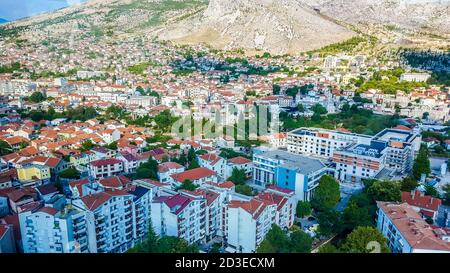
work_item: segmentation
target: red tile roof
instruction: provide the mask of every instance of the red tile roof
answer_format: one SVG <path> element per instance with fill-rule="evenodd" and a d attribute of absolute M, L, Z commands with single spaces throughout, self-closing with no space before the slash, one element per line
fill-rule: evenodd
<path fill-rule="evenodd" d="M 160 173 L 166 172 L 173 169 L 178 169 L 183 168 L 183 166 L 175 162 L 165 162 L 158 165 L 158 172 L 162 172 Z"/>
<path fill-rule="evenodd" d="M 249 201 L 242 201 L 234 200 L 230 201 L 229 205 L 229 208 L 240 208 L 246 211 L 250 214 L 251 214 L 254 219 L 258 219 L 260 214 L 264 211 L 267 206 L 266 206 L 265 202 L 264 202 L 254 198 Z"/>
<path fill-rule="evenodd" d="M 161 202 L 165 203 L 172 211 L 173 209 L 173 213 L 178 214 L 183 211 L 184 208 L 188 206 L 193 199 L 187 196 L 181 195 L 182 194 L 178 194 L 170 197 L 166 196 L 159 197 L 154 200 L 155 203 Z"/>
<path fill-rule="evenodd" d="M 43 212 L 54 216 L 55 215 L 58 213 L 58 209 L 57 211 L 55 208 L 47 207 L 43 207 L 38 211 Z"/>
<path fill-rule="evenodd" d="M 204 154 L 200 156 L 200 158 L 211 163 L 211 165 L 213 165 L 220 161 L 221 157 L 220 157 L 215 154 Z"/>
<path fill-rule="evenodd" d="M 119 160 L 114 158 L 109 158 L 107 159 L 103 159 L 92 161 L 90 164 L 93 166 L 97 167 L 101 166 L 110 165 L 119 164 L 123 162 Z"/>
<path fill-rule="evenodd" d="M 49 167 L 52 168 L 56 167 L 61 161 L 61 159 L 52 157 L 37 156 L 24 161 L 23 160 L 23 164 L 32 163 L 39 163 Z"/>
<path fill-rule="evenodd" d="M 104 187 L 111 188 L 121 188 L 131 183 L 130 179 L 122 175 L 120 176 L 118 176 L 101 179 L 99 182 L 99 184 L 103 185 Z"/>
<path fill-rule="evenodd" d="M 227 182 L 224 182 L 216 185 L 220 188 L 227 188 L 229 189 L 235 187 L 235 184 L 234 183 L 230 181 L 225 181 Z"/>
<path fill-rule="evenodd" d="M 423 193 L 418 190 L 417 190 L 412 193 L 410 192 L 402 192 L 402 202 L 405 202 L 412 206 L 418 207 L 424 209 L 430 210 L 437 211 L 440 205 L 441 207 L 442 203 L 442 200 L 440 199 L 429 196 L 425 196 Z"/>
<path fill-rule="evenodd" d="M 198 168 L 194 169 L 179 173 L 170 175 L 172 178 L 179 182 L 183 182 L 186 180 L 190 180 L 192 181 L 216 175 L 216 172 L 213 171 L 207 168 Z"/>
<path fill-rule="evenodd" d="M 419 213 L 414 210 L 411 206 L 406 203 L 381 202 L 377 202 L 378 207 L 382 210 L 404 237 L 412 248 L 421 249 L 437 250 L 450 251 L 450 243 L 442 240 L 441 238 L 436 235 L 431 226 L 426 223 L 422 218 Z"/>
<path fill-rule="evenodd" d="M 240 156 L 237 157 L 233 158 L 232 158 L 228 160 L 230 162 L 234 164 L 238 164 L 240 165 L 245 164 L 253 162 L 252 161 L 244 157 Z"/>

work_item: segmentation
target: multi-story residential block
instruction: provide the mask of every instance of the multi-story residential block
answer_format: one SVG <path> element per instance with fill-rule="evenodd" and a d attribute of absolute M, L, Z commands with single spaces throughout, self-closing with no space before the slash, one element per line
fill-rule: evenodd
<path fill-rule="evenodd" d="M 96 158 L 99 159 L 105 159 L 114 157 L 116 155 L 116 151 L 114 150 L 103 147 L 95 147 L 91 149 L 91 153 L 92 151 L 94 153 Z"/>
<path fill-rule="evenodd" d="M 195 184 L 200 186 L 207 182 L 213 182 L 217 183 L 218 179 L 216 174 L 217 173 L 207 168 L 205 168 L 199 167 L 201 168 L 197 168 L 189 170 L 183 172 L 170 175 L 170 179 L 171 178 L 169 182 L 171 183 L 173 187 L 177 187 L 181 185 L 184 181 L 189 180 L 193 182 Z"/>
<path fill-rule="evenodd" d="M 265 191 L 260 193 L 257 197 L 261 200 L 265 200 L 276 204 L 277 208 L 276 219 L 275 224 L 287 230 L 291 228 L 294 223 L 296 210 L 297 202 L 294 191 L 287 189 L 282 188 L 275 186 L 269 186 Z"/>
<path fill-rule="evenodd" d="M 420 137 L 414 131 L 398 128 L 386 129 L 374 136 L 356 134 L 345 132 L 311 128 L 302 128 L 288 133 L 288 151 L 295 153 L 316 156 L 326 158 L 330 158 L 336 165 L 335 177 L 342 181 L 360 182 L 363 179 L 375 178 L 379 174 L 389 174 L 394 173 L 402 176 L 411 170 L 415 153 L 420 147 Z M 384 168 L 386 172 L 382 172 Z"/>
<path fill-rule="evenodd" d="M 87 226 L 85 213 L 70 206 L 59 209 L 42 205 L 43 204 L 36 203 L 19 213 L 19 218 L 23 250 L 26 253 L 78 253 L 91 252 L 87 231 Z"/>
<path fill-rule="evenodd" d="M 206 201 L 201 195 L 197 196 L 189 194 L 177 193 L 179 194 L 160 196 L 155 198 L 152 203 L 151 212 L 152 223 L 156 233 L 159 235 L 174 236 L 185 239 L 190 244 L 204 240 L 206 233 Z"/>
<path fill-rule="evenodd" d="M 271 185 L 275 185 L 281 188 L 288 189 L 294 191 L 297 200 L 310 200 L 315 189 L 318 185 L 320 178 L 327 172 L 327 168 L 320 160 L 310 158 L 300 155 L 294 154 L 279 150 L 270 150 L 266 151 L 262 150 L 256 150 L 254 153 L 254 168 L 253 177 L 254 183 L 262 186 Z"/>
<path fill-rule="evenodd" d="M 76 167 L 81 166 L 88 166 L 90 162 L 91 162 L 98 159 L 95 153 L 94 153 L 90 151 L 86 151 L 86 152 L 70 156 L 69 160 L 70 164 L 71 164 Z"/>
<path fill-rule="evenodd" d="M 419 150 L 421 143 L 421 139 L 420 135 L 412 131 L 405 130 L 392 128 L 393 129 L 385 129 L 376 135 L 375 135 L 373 139 L 380 142 L 385 142 L 387 147 L 386 152 L 385 164 L 388 169 L 394 171 L 398 173 L 405 173 L 409 172 L 412 168 L 415 155 Z"/>
<path fill-rule="evenodd" d="M 23 186 L 30 186 L 46 184 L 46 183 L 50 182 L 51 175 L 50 168 L 44 165 L 35 164 L 29 163 L 31 164 L 25 164 L 18 168 L 17 169 L 17 173 L 18 179 Z"/>
<path fill-rule="evenodd" d="M 353 145 L 343 150 L 334 151 L 332 160 L 336 165 L 335 178 L 341 181 L 361 182 L 361 180 L 375 178 L 385 166 L 384 164 L 386 156 L 386 143 L 373 141 L 370 145 L 358 144 Z"/>
<path fill-rule="evenodd" d="M 138 159 L 132 154 L 126 152 L 122 152 L 118 154 L 117 153 L 116 159 L 122 160 L 124 172 L 129 174 L 132 173 L 136 172 L 136 170 L 138 166 Z"/>
<path fill-rule="evenodd" d="M 222 207 L 224 204 L 219 197 L 220 197 L 220 193 L 217 192 L 211 189 L 198 189 L 192 194 L 195 196 L 202 196 L 206 200 L 205 217 L 205 240 L 208 242 L 214 238 L 218 235 L 220 230 L 222 217 L 221 212 Z"/>
<path fill-rule="evenodd" d="M 225 175 L 226 167 L 226 163 L 225 159 L 215 154 L 209 153 L 211 154 L 204 154 L 199 156 L 198 159 L 199 165 L 202 167 L 207 168 L 215 172 L 220 178 L 222 180 L 226 179 Z"/>
<path fill-rule="evenodd" d="M 115 191 L 102 192 L 95 194 L 83 196 L 79 199 L 73 200 L 73 205 L 86 213 L 88 221 L 87 230 L 91 244 L 92 252 L 99 253 L 119 253 L 124 252 L 134 245 L 135 227 L 135 221 L 133 205 L 134 195 L 131 194 L 124 190 L 113 190 Z"/>
<path fill-rule="evenodd" d="M 57 174 L 62 171 L 69 167 L 69 164 L 65 161 L 59 158 L 51 157 L 38 156 L 31 158 L 22 162 L 22 164 L 32 164 L 36 166 L 38 165 L 47 167 L 50 169 L 51 181 L 56 181 Z"/>
<path fill-rule="evenodd" d="M 158 165 L 158 172 L 157 174 L 160 182 L 164 183 L 169 181 L 171 179 L 170 175 L 183 172 L 185 171 L 185 167 L 175 162 L 165 162 Z"/>
<path fill-rule="evenodd" d="M 370 144 L 371 137 L 370 136 L 338 131 L 314 128 L 300 128 L 288 133 L 287 142 L 287 148 L 289 152 L 297 154 L 311 155 L 326 158 L 330 158 L 335 150 L 343 149 L 350 145 L 358 143 L 361 144 Z"/>
<path fill-rule="evenodd" d="M 251 178 L 252 177 L 253 169 L 253 162 L 245 157 L 239 156 L 234 158 L 229 159 L 226 161 L 225 172 L 224 178 L 226 179 L 230 177 L 232 174 L 233 169 L 244 170 L 247 178 Z"/>
<path fill-rule="evenodd" d="M 422 219 L 421 215 L 406 203 L 377 202 L 378 210 L 377 227 L 387 240 L 389 248 L 395 253 L 450 253 L 450 243 L 442 238 L 438 232 L 437 232 Z"/>
<path fill-rule="evenodd" d="M 101 178 L 120 175 L 123 171 L 123 163 L 121 160 L 113 158 L 109 158 L 105 159 L 101 159 L 97 160 L 91 162 L 90 165 L 89 173 L 91 177 L 97 178 Z"/>
<path fill-rule="evenodd" d="M 247 253 L 254 253 L 261 242 L 262 242 L 274 223 L 276 222 L 277 206 L 275 203 L 258 200 L 256 197 L 248 201 L 233 200 L 229 202 L 227 211 L 226 222 L 227 231 L 226 236 L 227 252 Z"/>

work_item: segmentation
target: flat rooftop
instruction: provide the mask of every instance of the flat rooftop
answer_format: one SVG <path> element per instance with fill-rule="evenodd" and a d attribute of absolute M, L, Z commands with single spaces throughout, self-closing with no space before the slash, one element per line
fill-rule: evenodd
<path fill-rule="evenodd" d="M 307 174 L 315 172 L 326 167 L 320 160 L 300 155 L 290 153 L 285 151 L 279 150 L 270 150 L 258 155 L 269 158 L 282 161 L 281 167 L 288 169 L 297 171 L 303 174 Z"/>
<path fill-rule="evenodd" d="M 374 139 L 381 140 L 388 142 L 391 141 L 397 141 L 409 143 L 411 141 L 412 141 L 415 135 L 412 133 L 407 131 L 392 129 L 386 129 L 375 135 Z"/>

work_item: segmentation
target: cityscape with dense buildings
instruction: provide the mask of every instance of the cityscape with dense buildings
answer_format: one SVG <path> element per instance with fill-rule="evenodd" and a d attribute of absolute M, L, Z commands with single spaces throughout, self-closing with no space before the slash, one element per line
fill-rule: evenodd
<path fill-rule="evenodd" d="M 69 1 L 56 5 L 29 7 L 27 14 L 12 11 L 23 8 L 8 0 L 0 16 L 0 59 L 0 253 L 314 253 L 450 253 L 450 20 L 450 1 L 348 0 L 348 8 L 334 0 L 227 1 L 205 0 L 105 0 Z"/>

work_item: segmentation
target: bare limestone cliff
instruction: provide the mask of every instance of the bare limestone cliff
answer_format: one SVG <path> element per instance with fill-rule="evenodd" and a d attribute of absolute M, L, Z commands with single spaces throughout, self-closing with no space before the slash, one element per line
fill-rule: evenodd
<path fill-rule="evenodd" d="M 326 45 L 349 39 L 354 33 L 330 20 L 323 18 L 313 10 L 305 7 L 300 3 L 294 0 L 211 0 L 205 11 L 187 19 L 167 27 L 158 34 L 160 39 L 173 40 L 180 43 L 207 43 L 216 48 L 225 49 L 242 48 L 250 51 L 254 49 L 261 51 L 265 51 L 275 54 L 295 53 L 320 48 Z"/>

